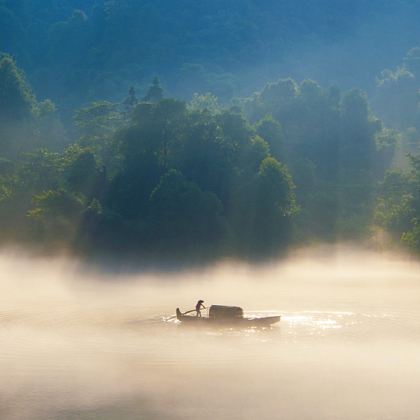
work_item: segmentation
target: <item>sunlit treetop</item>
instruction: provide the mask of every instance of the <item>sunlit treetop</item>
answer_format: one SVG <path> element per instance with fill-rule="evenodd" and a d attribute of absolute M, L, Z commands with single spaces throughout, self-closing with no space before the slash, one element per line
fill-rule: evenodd
<path fill-rule="evenodd" d="M 31 114 L 35 105 L 35 99 L 30 89 L 25 80 L 23 73 L 18 69 L 14 60 L 9 55 L 0 56 L 0 118 L 14 120 L 19 120 L 31 116 Z"/>

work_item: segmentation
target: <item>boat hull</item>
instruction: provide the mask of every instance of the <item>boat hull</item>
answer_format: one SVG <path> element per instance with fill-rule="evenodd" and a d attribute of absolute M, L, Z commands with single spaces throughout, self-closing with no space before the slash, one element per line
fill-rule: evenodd
<path fill-rule="evenodd" d="M 202 326 L 215 326 L 238 327 L 267 327 L 271 325 L 279 322 L 281 318 L 280 316 L 276 316 L 253 318 L 244 318 L 222 319 L 214 319 L 207 317 L 199 317 L 195 316 L 185 315 L 180 312 L 179 308 L 177 308 L 177 319 L 184 324 Z"/>

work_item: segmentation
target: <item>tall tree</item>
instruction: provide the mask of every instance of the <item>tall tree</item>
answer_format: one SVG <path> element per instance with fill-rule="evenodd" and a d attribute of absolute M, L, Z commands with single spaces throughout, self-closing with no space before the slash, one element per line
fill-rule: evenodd
<path fill-rule="evenodd" d="M 149 88 L 144 98 L 143 99 L 145 102 L 156 103 L 162 100 L 163 98 L 163 90 L 160 84 L 159 78 L 155 77 L 152 84 Z"/>
<path fill-rule="evenodd" d="M 23 73 L 18 69 L 14 60 L 9 55 L 3 55 L 0 59 L 0 121 L 5 122 L 10 122 L 22 120 L 31 116 L 35 103 L 34 98 L 28 85 L 25 80 Z"/>

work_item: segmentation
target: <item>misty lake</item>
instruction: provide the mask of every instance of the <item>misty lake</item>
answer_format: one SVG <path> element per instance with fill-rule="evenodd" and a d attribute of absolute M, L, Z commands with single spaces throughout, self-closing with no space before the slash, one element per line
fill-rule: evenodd
<path fill-rule="evenodd" d="M 357 251 L 325 249 L 298 253 L 283 261 L 257 267 L 227 262 L 213 267 L 173 273 L 109 274 L 85 268 L 76 262 L 63 259 L 35 259 L 11 253 L 0 255 L 0 418 L 5 420 L 88 419 L 323 419 L 419 419 L 420 412 L 420 264 L 397 256 Z M 200 297 L 208 305 L 213 303 L 240 305 L 251 315 L 281 314 L 282 321 L 268 330 L 205 329 L 182 327 L 173 317 L 177 305 L 183 310 L 191 309 Z"/>

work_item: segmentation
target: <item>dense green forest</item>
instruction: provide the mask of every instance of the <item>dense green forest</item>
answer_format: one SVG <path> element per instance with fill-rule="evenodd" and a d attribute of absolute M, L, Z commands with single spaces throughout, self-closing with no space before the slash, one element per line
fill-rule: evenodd
<path fill-rule="evenodd" d="M 177 1 L 125 1 L 75 0 L 50 1 L 0 0 L 0 183 L 0 225 L 2 244 L 21 244 L 49 251 L 66 250 L 81 255 L 103 255 L 149 259 L 164 258 L 271 257 L 293 246 L 317 242 L 367 241 L 378 246 L 402 246 L 420 252 L 420 95 L 420 49 L 401 43 L 399 51 L 378 70 L 378 63 L 364 66 L 376 80 L 367 91 L 309 80 L 274 76 L 271 82 L 264 83 L 278 67 L 287 69 L 293 54 L 348 41 L 357 28 L 387 23 L 387 17 L 398 12 L 414 19 L 419 13 L 417 1 L 370 2 L 308 2 L 240 1 Z M 271 70 L 255 78 L 258 67 L 269 66 Z M 339 76 L 346 86 L 346 74 Z M 410 31 L 414 39 L 418 30 Z"/>
<path fill-rule="evenodd" d="M 312 78 L 324 84 L 337 84 L 349 87 L 359 86 L 365 89 L 373 89 L 374 75 L 387 67 L 397 66 L 403 52 L 418 44 L 420 11 L 416 0 L 211 0 L 0 0 L 0 51 L 8 53 L 17 59 L 37 93 L 43 98 L 49 98 L 59 105 L 61 112 L 71 114 L 74 107 L 99 98 L 115 100 L 132 85 L 145 90 L 151 78 L 158 74 L 171 95 L 188 100 L 196 91 L 211 92 L 224 101 L 238 95 L 248 95 L 268 81 L 281 77 Z"/>

